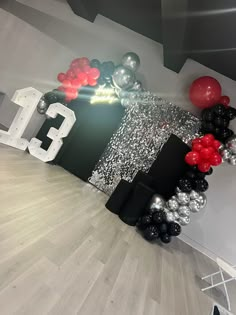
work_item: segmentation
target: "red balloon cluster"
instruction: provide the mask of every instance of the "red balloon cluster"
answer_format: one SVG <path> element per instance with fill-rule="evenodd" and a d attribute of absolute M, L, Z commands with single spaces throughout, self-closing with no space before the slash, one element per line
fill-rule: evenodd
<path fill-rule="evenodd" d="M 91 68 L 89 59 L 85 57 L 75 59 L 71 62 L 70 67 L 66 73 L 59 73 L 57 77 L 58 80 L 62 85 L 57 89 L 65 93 L 66 96 L 65 101 L 68 102 L 77 98 L 78 96 L 78 90 L 83 86 L 97 86 L 97 80 L 100 76 L 100 71 L 96 68 Z"/>
<path fill-rule="evenodd" d="M 192 103 L 196 106 L 203 109 L 204 108 L 208 108 L 213 106 L 217 104 L 222 104 L 226 106 L 228 106 L 230 102 L 230 98 L 227 96 L 221 96 L 222 89 L 220 84 L 215 78 L 208 76 L 202 76 L 204 77 L 200 77 L 194 81 L 191 85 L 189 92 L 189 97 Z"/>
<path fill-rule="evenodd" d="M 208 172 L 211 166 L 217 166 L 221 164 L 222 160 L 221 156 L 218 151 L 221 145 L 220 141 L 216 140 L 212 134 L 207 134 L 201 138 L 197 138 L 192 141 L 192 151 L 188 153 L 185 157 L 185 162 L 190 165 L 198 165 L 198 167 L 199 171 L 204 172 L 202 173 Z"/>

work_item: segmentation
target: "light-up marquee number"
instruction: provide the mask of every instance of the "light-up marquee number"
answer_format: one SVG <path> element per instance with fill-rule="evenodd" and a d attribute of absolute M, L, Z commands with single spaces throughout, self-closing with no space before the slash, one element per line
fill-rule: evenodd
<path fill-rule="evenodd" d="M 18 111 L 8 131 L 0 130 L 0 143 L 3 143 L 19 149 L 24 150 L 28 147 L 30 154 L 41 160 L 45 162 L 52 161 L 56 156 L 60 149 L 63 144 L 62 138 L 64 138 L 68 135 L 74 124 L 76 120 L 74 112 L 60 103 L 51 104 L 48 109 L 46 113 L 49 117 L 55 118 L 59 114 L 65 118 L 59 129 L 51 128 L 48 133 L 47 136 L 53 140 L 47 151 L 41 148 L 42 141 L 36 138 L 32 138 L 30 142 L 26 139 L 23 139 L 22 136 L 32 117 L 43 94 L 35 89 L 30 87 L 25 89 L 17 90 L 12 99 L 12 101 L 21 107 Z"/>
<path fill-rule="evenodd" d="M 63 144 L 62 138 L 64 138 L 68 135 L 76 120 L 74 112 L 63 105 L 59 103 L 54 103 L 56 104 L 51 104 L 46 113 L 49 117 L 55 118 L 59 114 L 65 117 L 65 118 L 59 129 L 51 128 L 48 132 L 47 136 L 53 140 L 47 151 L 41 148 L 42 141 L 36 138 L 32 138 L 28 147 L 30 154 L 41 160 L 45 162 L 52 161 L 56 156 L 58 152 Z"/>
<path fill-rule="evenodd" d="M 23 139 L 22 136 L 26 128 L 29 123 L 32 116 L 36 109 L 38 103 L 43 94 L 35 89 L 30 87 L 25 89 L 17 90 L 15 93 L 11 101 L 20 106 L 20 107 L 8 131 L 0 130 L 0 142 L 7 145 L 23 150 L 27 150 L 26 149 L 29 143 L 27 139 Z"/>

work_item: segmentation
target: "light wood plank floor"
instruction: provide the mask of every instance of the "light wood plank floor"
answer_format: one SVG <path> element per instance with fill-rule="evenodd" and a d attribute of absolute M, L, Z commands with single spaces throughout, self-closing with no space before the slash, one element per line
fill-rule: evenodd
<path fill-rule="evenodd" d="M 104 194 L 58 167 L 45 164 L 25 153 L 15 149 L 1 145 L 0 150 L 0 282 L 0 315 L 7 315 L 42 315 L 46 314 L 65 315 L 75 314 L 88 315 L 205 315 L 210 313 L 213 298 L 225 305 L 225 298 L 218 290 L 210 296 L 200 292 L 199 286 L 205 285 L 198 279 L 201 275 L 214 271 L 216 267 L 213 262 L 176 238 L 169 246 L 152 245 L 143 240 L 133 227 L 126 226 L 114 215 L 105 209 L 104 204 L 107 198 Z M 230 294 L 236 294 L 233 287 Z"/>

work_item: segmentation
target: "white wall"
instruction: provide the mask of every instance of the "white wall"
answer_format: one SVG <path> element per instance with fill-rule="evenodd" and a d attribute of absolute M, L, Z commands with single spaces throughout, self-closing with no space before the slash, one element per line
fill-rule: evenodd
<path fill-rule="evenodd" d="M 32 85 L 44 92 L 57 86 L 55 79 L 57 73 L 66 68 L 71 59 L 75 56 L 87 56 L 91 58 L 95 57 L 105 60 L 113 60 L 117 63 L 125 51 L 135 51 L 140 55 L 142 64 L 139 72 L 148 90 L 154 92 L 197 114 L 200 112 L 189 103 L 187 92 L 192 80 L 202 75 L 211 75 L 219 79 L 225 94 L 231 96 L 232 104 L 236 104 L 236 82 L 229 79 L 191 60 L 187 61 L 179 75 L 163 67 L 162 50 L 161 45 L 105 18 L 98 16 L 94 24 L 72 15 L 70 10 L 65 2 L 61 1 L 56 5 L 58 0 L 21 0 L 19 1 L 41 11 L 34 11 L 34 20 L 30 20 L 30 11 L 24 10 L 29 24 L 0 9 L 0 39 L 2 44 L 0 51 L 0 89 L 11 97 L 15 89 Z M 182 239 L 214 258 L 218 255 L 233 263 L 236 263 L 236 231 L 234 227 L 236 220 L 236 211 L 234 195 L 236 184 L 236 168 L 228 165 L 223 165 L 215 169 L 214 174 L 209 178 L 208 205 L 203 212 L 193 215 L 191 224 L 183 229 Z M 42 117 L 36 113 L 26 137 L 30 138 L 42 124 Z M 0 123 L 9 125 L 12 113 L 9 107 L 0 108 Z M 43 27 L 39 22 L 43 20 Z M 54 18 L 48 15 L 53 14 Z"/>

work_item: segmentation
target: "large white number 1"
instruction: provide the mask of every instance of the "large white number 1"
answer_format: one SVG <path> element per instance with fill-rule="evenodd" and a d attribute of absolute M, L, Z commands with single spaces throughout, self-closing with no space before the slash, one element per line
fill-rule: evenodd
<path fill-rule="evenodd" d="M 29 143 L 26 139 L 21 138 L 36 108 L 39 101 L 43 94 L 39 91 L 33 88 L 29 87 L 24 89 L 18 90 L 15 93 L 12 99 L 12 101 L 21 107 L 18 111 L 8 131 L 0 130 L 0 142 L 14 147 L 25 151 Z"/>
<path fill-rule="evenodd" d="M 55 118 L 59 114 L 65 117 L 65 118 L 59 129 L 51 128 L 50 129 L 47 135 L 49 138 L 53 140 L 47 151 L 41 148 L 42 141 L 36 138 L 32 138 L 28 147 L 30 154 L 45 162 L 52 161 L 56 156 L 58 152 L 63 144 L 62 138 L 66 137 L 68 135 L 76 120 L 74 112 L 68 108 L 59 103 L 54 103 L 56 104 L 51 104 L 46 113 L 49 117 Z"/>

